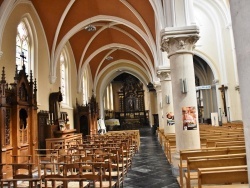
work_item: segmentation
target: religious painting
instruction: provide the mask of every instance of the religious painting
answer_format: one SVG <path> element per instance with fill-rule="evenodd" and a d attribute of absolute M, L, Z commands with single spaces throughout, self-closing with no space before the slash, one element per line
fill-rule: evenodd
<path fill-rule="evenodd" d="M 182 107 L 182 112 L 183 126 L 183 130 L 196 130 L 197 128 L 196 110 L 196 107 L 192 106 L 190 107 Z"/>

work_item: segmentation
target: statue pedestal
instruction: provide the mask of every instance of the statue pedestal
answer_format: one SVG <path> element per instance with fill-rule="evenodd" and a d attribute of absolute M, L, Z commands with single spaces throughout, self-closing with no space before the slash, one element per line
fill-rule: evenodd
<path fill-rule="evenodd" d="M 76 129 L 70 129 L 66 130 L 60 131 L 55 131 L 54 134 L 56 138 L 65 138 L 65 137 L 73 135 L 76 131 Z"/>

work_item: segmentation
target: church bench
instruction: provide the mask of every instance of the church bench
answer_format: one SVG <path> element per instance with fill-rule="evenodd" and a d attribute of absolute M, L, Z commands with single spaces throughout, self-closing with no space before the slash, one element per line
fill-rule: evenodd
<path fill-rule="evenodd" d="M 233 143 L 237 143 L 236 144 L 237 146 L 239 142 L 240 143 L 244 142 L 244 136 L 242 137 L 225 137 L 221 136 L 220 138 L 213 138 L 215 139 L 210 138 L 206 139 L 206 147 L 218 147 L 217 144 L 220 143 L 224 142 L 228 143 L 232 143 L 231 145 L 233 145 Z M 228 146 L 230 146 L 229 144 Z"/>
<path fill-rule="evenodd" d="M 249 187 L 248 181 L 247 166 L 248 165 L 242 165 L 240 166 L 228 166 L 224 167 L 204 168 L 198 168 L 198 188 L 216 188 L 214 187 L 223 188 L 231 188 L 235 187 L 240 188 L 245 188 Z"/>
<path fill-rule="evenodd" d="M 164 129 L 158 129 L 158 138 L 161 145 L 163 144 L 164 134 Z"/>
<path fill-rule="evenodd" d="M 216 147 L 220 147 L 231 146 L 245 146 L 245 141 L 231 141 L 229 142 L 216 142 Z"/>
<path fill-rule="evenodd" d="M 165 146 L 164 150 L 167 158 L 170 164 L 172 161 L 171 156 L 172 158 L 171 152 L 176 149 L 176 142 L 175 137 L 174 139 L 170 139 L 166 140 L 164 146 L 165 144 Z"/>
<path fill-rule="evenodd" d="M 179 170 L 180 184 L 182 187 L 183 183 L 183 170 L 187 168 L 187 164 L 186 161 L 188 157 L 208 156 L 219 155 L 231 154 L 238 153 L 245 153 L 246 151 L 245 147 L 239 146 L 234 146 L 230 147 L 219 147 L 211 148 L 194 149 L 186 150 L 180 150 L 180 155 Z"/>
<path fill-rule="evenodd" d="M 186 187 L 189 188 L 190 188 L 191 184 L 191 180 L 197 180 L 198 178 L 198 168 L 207 168 L 216 167 L 231 166 L 246 165 L 246 155 L 245 153 L 243 154 L 238 154 L 218 155 L 209 156 L 195 157 L 188 157 L 187 160 L 187 172 L 184 174 L 186 182 Z"/>

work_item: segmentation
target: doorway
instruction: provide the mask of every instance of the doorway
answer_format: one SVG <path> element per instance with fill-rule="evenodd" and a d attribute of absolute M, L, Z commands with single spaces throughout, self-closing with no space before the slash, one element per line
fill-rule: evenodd
<path fill-rule="evenodd" d="M 80 133 L 82 133 L 83 137 L 87 135 L 89 135 L 89 128 L 88 117 L 86 115 L 82 115 L 81 117 L 80 115 Z"/>

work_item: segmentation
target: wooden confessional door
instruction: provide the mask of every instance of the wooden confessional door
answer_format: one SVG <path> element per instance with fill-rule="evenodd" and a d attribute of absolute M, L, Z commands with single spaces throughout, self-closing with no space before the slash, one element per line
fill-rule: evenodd
<path fill-rule="evenodd" d="M 89 130 L 89 126 L 88 117 L 85 115 L 83 115 L 81 116 L 79 122 L 80 120 L 80 134 L 81 132 L 83 136 L 89 135 L 90 134 Z"/>

